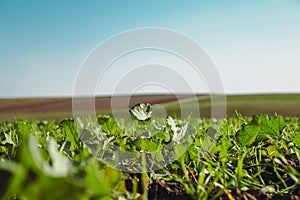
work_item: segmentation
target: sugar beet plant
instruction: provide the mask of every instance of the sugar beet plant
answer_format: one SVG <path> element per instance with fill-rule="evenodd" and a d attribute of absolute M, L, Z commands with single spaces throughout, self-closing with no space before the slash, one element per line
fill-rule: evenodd
<path fill-rule="evenodd" d="M 300 167 L 300 120 L 296 118 L 283 118 L 279 116 L 256 115 L 251 118 L 245 118 L 239 115 L 235 118 L 217 119 L 180 119 L 172 117 L 153 119 L 150 104 L 139 104 L 130 110 L 133 121 L 127 122 L 123 119 L 115 119 L 110 116 L 98 116 L 92 128 L 88 118 L 80 122 L 82 126 L 79 130 L 73 119 L 66 119 L 60 122 L 50 121 L 30 121 L 18 120 L 14 122 L 1 122 L 0 127 L 0 178 L 1 182 L 0 199 L 154 199 L 250 199 L 293 198 L 299 195 Z"/>

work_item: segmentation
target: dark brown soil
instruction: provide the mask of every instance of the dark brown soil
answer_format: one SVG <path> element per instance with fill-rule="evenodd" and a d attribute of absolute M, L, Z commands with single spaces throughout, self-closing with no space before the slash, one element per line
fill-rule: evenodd
<path fill-rule="evenodd" d="M 26 113 L 30 114 L 35 113 L 61 112 L 72 112 L 72 98 L 43 98 L 33 99 L 27 98 L 29 99 L 0 99 L 0 115 L 9 114 L 22 114 Z M 129 108 L 140 102 L 155 104 L 159 104 L 173 101 L 178 98 L 174 95 L 161 95 L 157 96 L 142 96 L 124 97 L 126 96 L 118 97 L 99 97 L 95 98 L 95 104 L 96 110 L 111 110 L 111 102 L 113 98 L 113 100 L 119 109 Z M 187 98 L 190 96 L 184 96 L 184 95 L 179 98 Z M 129 104 L 127 103 L 129 99 Z"/>
<path fill-rule="evenodd" d="M 0 99 L 0 121 L 12 120 L 16 116 L 22 119 L 55 120 L 60 120 L 67 117 L 72 117 L 72 98 L 28 98 L 26 99 Z M 113 103 L 113 109 L 128 109 L 135 105 L 139 103 L 161 104 L 169 102 L 176 101 L 178 98 L 174 95 L 156 95 L 152 96 L 136 96 L 128 97 L 124 96 L 116 97 L 95 97 L 95 108 L 97 113 L 106 114 L 110 114 L 112 109 L 112 101 Z M 189 98 L 189 95 L 182 95 L 177 97 L 182 99 Z M 80 101 L 85 101 L 85 98 L 81 98 Z"/>
<path fill-rule="evenodd" d="M 160 180 L 160 179 L 148 185 L 148 198 L 152 200 L 166 200 L 170 199 L 175 200 L 193 200 L 193 198 L 187 194 L 185 189 L 183 185 L 181 183 L 174 181 L 168 181 Z M 134 174 L 136 175 L 131 174 L 125 181 L 125 185 L 128 192 L 133 192 L 133 179 L 137 179 L 137 193 L 142 194 L 144 193 L 143 190 L 141 182 L 141 174 Z"/>
<path fill-rule="evenodd" d="M 180 182 L 174 181 L 165 181 L 160 179 L 148 185 L 148 198 L 151 200 L 191 200 L 196 199 L 189 195 L 188 195 L 184 187 Z M 242 191 L 234 190 L 230 192 L 231 196 L 236 200 L 285 200 L 289 199 L 294 200 L 300 200 L 300 185 L 289 194 L 279 195 L 274 195 L 268 194 L 260 190 L 256 189 L 250 189 L 247 191 Z M 137 179 L 137 193 L 144 194 L 141 182 L 141 174 L 136 174 L 134 175 L 130 175 L 125 181 L 125 185 L 128 192 L 133 192 L 133 179 Z M 216 199 L 220 200 L 231 200 L 228 195 L 224 192 L 224 193 Z M 219 191 L 213 191 L 210 196 L 211 198 Z"/>
<path fill-rule="evenodd" d="M 175 200 L 192 200 L 193 198 L 186 193 L 184 186 L 180 183 L 175 181 L 171 181 L 157 180 L 157 181 L 149 185 L 148 197 L 149 199 L 158 200 L 166 200 L 170 199 Z"/>

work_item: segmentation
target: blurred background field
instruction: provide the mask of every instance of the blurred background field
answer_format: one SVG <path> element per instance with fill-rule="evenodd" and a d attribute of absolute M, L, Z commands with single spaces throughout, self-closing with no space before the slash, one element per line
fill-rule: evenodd
<path fill-rule="evenodd" d="M 237 112 L 244 116 L 250 116 L 261 113 L 272 115 L 278 114 L 287 117 L 298 117 L 300 112 L 300 94 L 258 94 L 254 95 L 230 95 L 226 97 L 226 113 L 228 117 L 235 117 Z M 23 99 L 0 99 L 0 121 L 9 121 L 17 119 L 27 119 L 50 120 L 60 120 L 67 117 L 73 117 L 72 110 L 72 98 L 25 98 Z M 114 97 L 117 103 L 121 102 L 118 108 L 120 112 L 128 111 L 129 108 L 140 102 L 149 103 L 154 105 L 154 110 L 158 105 L 158 110 L 163 109 L 164 114 L 175 116 L 180 116 L 180 106 L 176 96 L 168 95 L 151 95 L 153 96 Z M 199 105 L 201 117 L 211 117 L 211 97 L 207 95 L 200 95 L 197 97 Z M 111 114 L 111 97 L 96 97 L 95 106 L 98 114 Z M 187 108 L 193 104 L 188 95 L 181 95 L 179 97 L 183 106 Z M 123 103 L 129 100 L 128 106 L 122 106 Z"/>

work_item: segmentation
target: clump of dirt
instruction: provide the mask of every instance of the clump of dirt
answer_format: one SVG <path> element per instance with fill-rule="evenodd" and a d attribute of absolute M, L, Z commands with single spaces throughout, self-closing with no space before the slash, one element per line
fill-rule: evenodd
<path fill-rule="evenodd" d="M 154 182 L 150 183 L 148 180 L 148 199 L 153 200 L 166 200 L 170 199 L 175 200 L 193 200 L 193 198 L 187 194 L 185 189 L 183 185 L 180 183 L 176 181 L 167 181 L 159 179 Z M 133 191 L 134 180 L 138 181 L 137 182 L 136 192 L 140 194 L 144 193 L 141 180 L 141 174 L 130 174 L 128 178 L 125 181 L 126 190 L 132 193 Z"/>
<path fill-rule="evenodd" d="M 148 199 L 151 200 L 194 200 L 194 198 L 187 193 L 184 187 L 180 182 L 174 181 L 167 181 L 159 179 L 152 183 L 148 185 Z M 250 189 L 246 191 L 242 191 L 234 190 L 230 193 L 235 200 L 284 200 L 288 199 L 295 200 L 300 200 L 300 185 L 289 194 L 275 195 L 268 194 L 258 189 Z M 143 188 L 141 182 L 141 174 L 137 174 L 133 176 L 131 174 L 125 181 L 125 185 L 128 192 L 133 192 L 133 179 L 137 180 L 137 191 L 139 194 L 143 194 Z M 216 199 L 218 200 L 232 200 L 225 192 Z M 218 191 L 213 190 L 210 196 L 212 198 Z"/>
<path fill-rule="evenodd" d="M 149 185 L 149 190 L 148 197 L 149 199 L 158 200 L 166 200 L 170 199 L 175 200 L 192 200 L 193 198 L 188 195 L 184 187 L 181 183 L 174 181 L 170 181 L 158 180 Z"/>

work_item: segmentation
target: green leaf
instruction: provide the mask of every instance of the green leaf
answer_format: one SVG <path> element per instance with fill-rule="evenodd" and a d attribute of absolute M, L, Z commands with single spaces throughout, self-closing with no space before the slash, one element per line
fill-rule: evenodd
<path fill-rule="evenodd" d="M 29 122 L 22 121 L 18 121 L 17 123 L 17 127 L 18 133 L 20 136 L 20 138 L 22 138 L 26 139 L 33 131 L 31 124 L 27 123 Z"/>
<path fill-rule="evenodd" d="M 138 120 L 141 121 L 145 121 L 150 119 L 152 114 L 152 108 L 150 104 L 149 103 L 145 104 L 143 103 L 141 103 L 136 105 L 130 109 L 130 113 Z"/>
<path fill-rule="evenodd" d="M 201 145 L 200 147 L 202 151 L 209 151 L 209 152 L 213 150 L 216 146 L 216 144 L 215 140 L 214 140 L 209 137 L 205 137 L 201 138 L 201 142 L 200 140 Z"/>
<path fill-rule="evenodd" d="M 5 199 L 3 197 L 8 189 L 10 185 L 10 182 L 13 177 L 13 175 L 18 173 L 22 172 L 22 170 L 21 166 L 16 163 L 12 162 L 14 161 L 3 160 L 5 159 L 1 160 L 0 161 L 0 174 L 1 180 L 0 195 L 0 199 Z M 14 188 L 15 191 L 17 191 L 20 189 L 18 188 Z"/>
<path fill-rule="evenodd" d="M 170 141 L 171 137 L 170 138 L 170 133 L 167 133 L 169 132 L 162 130 L 157 131 L 154 135 L 155 139 L 156 138 L 161 142 L 169 143 L 168 142 Z"/>
<path fill-rule="evenodd" d="M 79 148 L 80 135 L 78 133 L 76 127 L 76 123 L 75 125 L 74 121 L 75 120 L 68 119 L 61 121 L 59 125 L 61 129 L 61 130 L 65 137 L 65 140 L 70 142 L 70 150 L 73 151 L 78 150 Z"/>
<path fill-rule="evenodd" d="M 254 116 L 252 123 L 257 125 L 260 127 L 261 131 L 261 133 L 266 134 L 277 137 L 280 137 L 281 132 L 284 128 L 287 125 L 282 117 L 283 116 L 269 117 L 267 116 L 269 115 L 258 115 Z"/>
<path fill-rule="evenodd" d="M 274 138 L 279 138 L 281 135 L 282 130 L 285 128 L 286 124 L 284 120 L 281 116 L 271 117 L 267 115 L 255 115 L 252 120 L 249 124 L 244 124 L 241 130 L 238 131 L 236 135 L 237 141 L 243 146 L 250 146 L 254 144 L 256 142 L 265 140 L 270 136 Z"/>
<path fill-rule="evenodd" d="M 10 184 L 6 192 L 7 197 L 17 196 L 21 199 L 44 199 L 48 200 L 53 199 L 66 199 L 66 195 L 68 199 L 74 199 L 78 198 L 80 194 L 83 194 L 84 188 L 78 184 L 78 182 L 74 180 L 68 179 L 68 177 L 62 176 L 54 176 L 46 171 L 48 167 L 54 169 L 50 164 L 44 161 L 40 155 L 39 148 L 36 137 L 31 136 L 26 139 L 24 137 L 24 141 L 22 144 L 18 162 L 20 162 L 16 165 L 12 165 L 9 170 L 14 173 L 11 178 Z M 61 169 L 57 167 L 54 167 L 56 172 Z M 62 160 L 57 160 L 53 162 L 58 162 Z M 0 168 L 4 166 L 2 165 Z"/>
<path fill-rule="evenodd" d="M 293 138 L 292 137 L 292 142 L 298 146 L 299 148 L 300 146 L 300 132 L 297 132 Z"/>
<path fill-rule="evenodd" d="M 120 136 L 120 137 L 124 136 L 124 134 L 122 130 L 117 123 L 112 117 L 108 116 L 103 116 L 98 118 L 98 122 L 100 125 L 103 132 L 113 135 Z"/>
<path fill-rule="evenodd" d="M 152 158 L 158 162 L 160 162 L 164 161 L 164 157 L 161 152 L 162 151 L 154 151 L 156 152 L 152 153 Z"/>
<path fill-rule="evenodd" d="M 199 149 L 193 145 L 191 145 L 188 149 L 188 151 L 189 159 L 193 161 L 200 161 L 200 158 Z"/>
<path fill-rule="evenodd" d="M 180 169 L 180 165 L 178 163 L 174 163 L 170 165 L 170 168 L 174 169 L 177 170 L 175 169 Z"/>
<path fill-rule="evenodd" d="M 236 167 L 235 170 L 238 186 L 239 189 L 241 189 L 241 186 L 243 177 L 247 175 L 247 171 L 243 169 L 244 164 L 244 160 L 247 154 L 247 152 L 245 152 L 241 155 L 242 156 L 238 158 L 238 162 Z"/>
<path fill-rule="evenodd" d="M 159 143 L 152 140 L 148 138 L 139 138 L 135 141 L 135 145 L 138 150 L 144 150 L 148 152 L 151 152 L 159 150 L 161 145 Z"/>
<path fill-rule="evenodd" d="M 86 167 L 86 171 L 85 182 L 86 182 L 88 186 L 87 191 L 90 196 L 94 198 L 98 199 L 107 195 L 111 194 L 111 191 L 113 187 L 114 187 L 120 182 L 121 178 L 121 173 L 118 171 L 109 167 L 105 167 L 104 169 L 99 170 L 99 163 L 95 160 L 90 160 L 90 161 Z"/>
<path fill-rule="evenodd" d="M 225 136 L 223 136 L 221 140 L 220 151 L 220 157 L 222 158 L 226 158 L 228 156 L 228 152 L 229 148 L 231 148 L 233 145 L 229 138 Z"/>
<path fill-rule="evenodd" d="M 240 130 L 239 130 L 236 136 L 238 142 L 243 146 L 250 146 L 255 142 L 260 130 L 260 127 L 258 126 L 253 125 L 249 125 L 244 127 Z"/>
<path fill-rule="evenodd" d="M 280 154 L 277 147 L 274 145 L 269 145 L 266 149 L 267 151 L 269 156 L 275 156 L 275 157 L 280 155 Z"/>
<path fill-rule="evenodd" d="M 181 156 L 184 160 L 186 155 L 187 154 L 185 154 L 188 148 L 188 144 L 184 143 L 185 144 L 179 144 L 174 146 L 174 159 L 176 160 L 180 158 Z"/>

